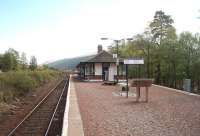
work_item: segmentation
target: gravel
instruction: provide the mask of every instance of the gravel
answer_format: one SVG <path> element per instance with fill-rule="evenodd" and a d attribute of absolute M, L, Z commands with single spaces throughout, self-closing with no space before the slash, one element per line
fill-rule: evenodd
<path fill-rule="evenodd" d="M 10 131 L 18 125 L 21 120 L 26 116 L 26 114 L 32 110 L 32 109 L 50 90 L 52 88 L 58 83 L 58 80 L 54 80 L 38 88 L 34 91 L 33 92 L 29 92 L 26 96 L 24 96 L 19 100 L 18 100 L 12 104 L 15 104 L 11 106 L 11 108 L 9 104 L 9 108 L 5 114 L 4 112 L 4 116 L 0 116 L 0 136 L 7 136 Z M 35 95 L 38 97 L 33 97 L 33 95 Z"/>
<path fill-rule="evenodd" d="M 158 87 L 152 86 L 149 91 L 149 102 L 147 103 L 143 102 L 144 98 L 139 102 L 135 102 L 135 97 L 129 97 L 128 99 L 125 97 L 117 97 L 113 95 L 113 92 L 118 93 L 121 87 L 117 86 L 106 86 L 101 83 L 81 82 L 76 81 L 75 85 L 77 93 L 79 106 L 83 122 L 84 132 L 85 136 L 200 136 L 200 97 L 195 96 L 191 96 L 176 92 L 169 89 L 165 89 Z M 129 89 L 134 93 L 135 88 Z M 142 89 L 142 94 L 144 93 L 144 89 Z"/>

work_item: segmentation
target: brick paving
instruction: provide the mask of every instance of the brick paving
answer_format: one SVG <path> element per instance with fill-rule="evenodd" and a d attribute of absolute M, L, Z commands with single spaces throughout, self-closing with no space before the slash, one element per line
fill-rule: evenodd
<path fill-rule="evenodd" d="M 75 86 L 77 94 L 79 106 L 83 123 L 84 132 L 85 136 L 200 136 L 200 97 L 195 96 L 191 96 L 176 92 L 168 89 L 164 89 L 159 87 L 152 86 L 149 91 L 149 102 L 147 103 L 143 102 L 135 103 L 135 97 L 131 97 L 127 99 L 126 97 L 117 97 L 113 95 L 113 91 L 117 93 L 120 89 L 120 86 L 106 86 L 101 83 L 81 82 L 76 81 Z M 134 88 L 129 89 L 134 92 Z M 142 93 L 144 91 L 142 88 Z"/>

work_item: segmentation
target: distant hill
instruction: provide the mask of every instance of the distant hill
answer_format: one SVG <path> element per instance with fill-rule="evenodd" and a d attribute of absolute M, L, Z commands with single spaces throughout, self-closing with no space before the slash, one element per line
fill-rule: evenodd
<path fill-rule="evenodd" d="M 71 70 L 75 68 L 77 64 L 78 65 L 81 61 L 85 61 L 89 59 L 95 55 L 90 55 L 88 56 L 76 57 L 72 58 L 68 58 L 60 60 L 59 60 L 46 64 L 50 67 L 56 68 L 61 70 L 66 69 Z"/>

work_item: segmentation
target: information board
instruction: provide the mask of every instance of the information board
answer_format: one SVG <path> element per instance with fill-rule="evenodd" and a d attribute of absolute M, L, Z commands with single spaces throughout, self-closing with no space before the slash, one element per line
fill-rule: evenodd
<path fill-rule="evenodd" d="M 144 64 L 144 59 L 125 59 L 124 62 L 124 64 Z"/>

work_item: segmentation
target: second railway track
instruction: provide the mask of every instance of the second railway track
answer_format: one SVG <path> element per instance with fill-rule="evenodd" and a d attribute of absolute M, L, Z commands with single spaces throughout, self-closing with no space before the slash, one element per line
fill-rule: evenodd
<path fill-rule="evenodd" d="M 10 133 L 6 136 L 51 136 L 55 134 L 55 133 L 60 134 L 62 127 L 62 118 L 64 111 L 65 104 L 67 95 L 68 87 L 68 79 L 62 81 L 44 97 L 34 108 L 14 129 L 10 131 Z M 51 126 L 56 126 L 58 125 L 55 125 L 55 120 L 58 120 L 59 124 L 58 122 L 59 129 L 58 132 L 50 130 L 56 128 Z"/>

